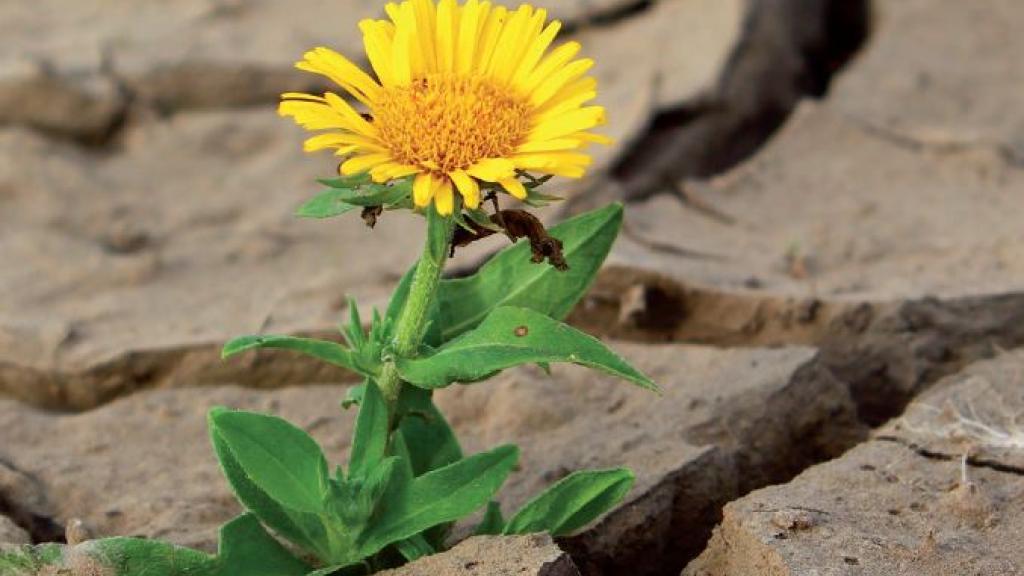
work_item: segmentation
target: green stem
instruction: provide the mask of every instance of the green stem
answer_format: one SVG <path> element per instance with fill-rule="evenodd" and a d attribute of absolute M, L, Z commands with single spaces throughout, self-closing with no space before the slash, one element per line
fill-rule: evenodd
<path fill-rule="evenodd" d="M 443 267 L 447 259 L 455 219 L 438 216 L 431 206 L 427 210 L 428 227 L 426 244 L 413 276 L 407 299 L 397 322 L 393 350 L 396 357 L 413 357 L 418 352 L 426 329 L 429 311 L 435 297 Z M 394 361 L 384 363 L 378 384 L 389 405 L 394 405 L 400 393 L 402 382 Z"/>

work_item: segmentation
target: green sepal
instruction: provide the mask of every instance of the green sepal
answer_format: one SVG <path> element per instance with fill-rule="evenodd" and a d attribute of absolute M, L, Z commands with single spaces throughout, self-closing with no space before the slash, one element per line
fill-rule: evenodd
<path fill-rule="evenodd" d="M 617 355 L 595 338 L 532 310 L 512 307 L 501 307 L 495 309 L 477 328 L 446 344 L 430 356 L 398 359 L 396 364 L 403 379 L 417 386 L 430 389 L 443 387 L 455 382 L 474 382 L 497 371 L 527 363 L 554 362 L 569 362 L 582 365 L 617 376 L 647 389 L 657 390 L 656 384 Z"/>
<path fill-rule="evenodd" d="M 296 216 L 308 218 L 327 218 L 337 216 L 361 207 L 378 206 L 389 208 L 404 204 L 411 194 L 411 183 L 409 179 L 400 180 L 389 184 L 378 184 L 371 182 L 368 175 L 363 174 L 357 176 L 318 180 L 329 188 L 300 206 L 296 212 Z"/>
<path fill-rule="evenodd" d="M 625 468 L 604 470 L 578 471 L 564 478 L 527 503 L 507 523 L 501 533 L 508 534 L 524 534 L 545 531 L 556 537 L 567 535 L 583 527 L 617 505 L 630 490 L 635 480 L 633 473 Z"/>
<path fill-rule="evenodd" d="M 366 184 L 369 184 L 372 180 L 368 173 L 361 173 L 348 176 L 341 176 L 334 178 L 318 178 L 317 182 L 332 188 L 347 189 L 353 189 Z"/>

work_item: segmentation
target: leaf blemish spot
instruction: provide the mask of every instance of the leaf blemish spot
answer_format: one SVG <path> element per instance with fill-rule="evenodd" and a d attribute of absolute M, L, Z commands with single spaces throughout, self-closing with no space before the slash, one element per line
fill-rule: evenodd
<path fill-rule="evenodd" d="M 514 332 L 515 336 L 520 337 L 524 337 L 528 335 L 528 328 L 526 325 L 522 325 L 515 328 Z"/>

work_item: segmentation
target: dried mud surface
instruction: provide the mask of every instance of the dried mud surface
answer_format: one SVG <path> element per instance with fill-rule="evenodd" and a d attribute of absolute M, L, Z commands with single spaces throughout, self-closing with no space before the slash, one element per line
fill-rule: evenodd
<path fill-rule="evenodd" d="M 501 497 L 507 514 L 538 490 L 578 468 L 626 465 L 637 471 L 638 484 L 622 506 L 571 538 L 468 539 L 448 552 L 407 566 L 399 574 L 673 575 L 1024 574 L 1020 476 L 1024 471 L 1019 425 L 1024 334 L 1024 65 L 1020 59 L 1024 8 L 1012 0 L 657 0 L 646 2 L 561 0 L 545 3 L 594 58 L 615 145 L 598 152 L 593 177 L 557 186 L 570 200 L 545 216 L 551 220 L 611 200 L 626 200 L 626 225 L 606 268 L 569 321 L 604 338 L 664 387 L 659 397 L 574 367 L 512 369 L 485 386 L 456 386 L 437 395 L 470 452 L 509 441 L 523 446 L 523 461 Z M 277 413 L 311 431 L 334 462 L 344 458 L 353 415 L 336 406 L 351 377 L 287 352 L 262 352 L 221 363 L 218 347 L 234 335 L 273 331 L 333 338 L 348 295 L 378 307 L 418 251 L 421 224 L 409 215 L 387 214 L 372 233 L 356 221 L 301 222 L 290 215 L 316 188 L 311 179 L 334 170 L 330 158 L 300 154 L 301 132 L 272 113 L 281 90 L 325 88 L 290 67 L 303 50 L 321 43 L 358 54 L 355 22 L 381 12 L 375 2 L 305 0 L 295 5 L 224 0 L 58 3 L 0 5 L 0 358 L 0 544 L 140 534 L 212 551 L 218 525 L 238 512 L 206 440 L 205 411 L 218 404 Z M 499 245 L 494 241 L 461 253 L 452 270 L 469 271 Z"/>

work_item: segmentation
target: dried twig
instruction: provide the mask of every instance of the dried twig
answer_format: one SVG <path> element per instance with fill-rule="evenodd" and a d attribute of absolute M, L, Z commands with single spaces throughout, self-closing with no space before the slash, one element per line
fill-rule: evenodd
<path fill-rule="evenodd" d="M 549 235 L 543 224 L 532 214 L 523 210 L 508 209 L 499 210 L 489 218 L 495 224 L 514 242 L 520 238 L 525 238 L 529 240 L 532 253 L 532 261 L 538 263 L 546 260 L 558 270 L 565 271 L 569 268 L 563 254 L 563 243 L 558 239 Z M 456 247 L 463 247 L 494 234 L 495 231 L 470 221 L 466 223 L 471 227 L 472 231 L 460 227 L 455 230 L 452 242 L 452 254 Z"/>

